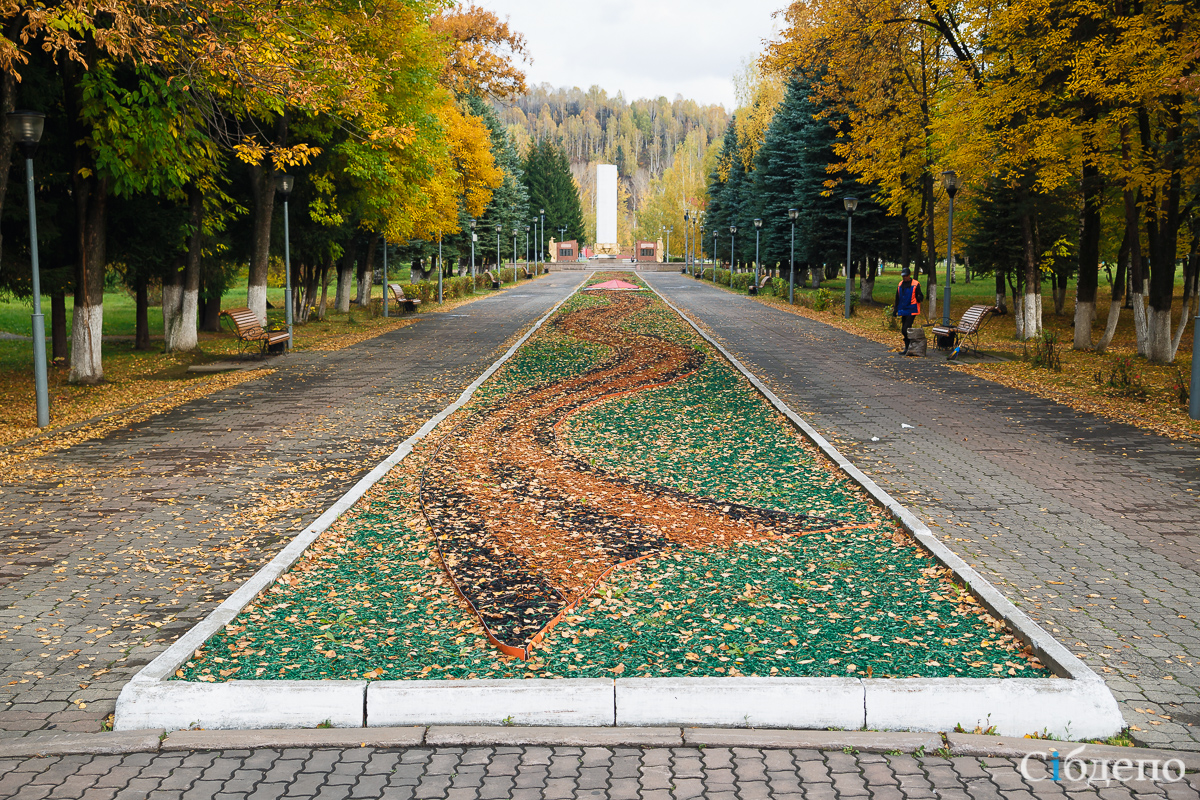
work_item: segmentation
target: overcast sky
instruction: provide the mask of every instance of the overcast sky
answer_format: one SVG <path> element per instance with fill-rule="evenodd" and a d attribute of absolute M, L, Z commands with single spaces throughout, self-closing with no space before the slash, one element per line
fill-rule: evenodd
<path fill-rule="evenodd" d="M 683 96 L 704 103 L 718 103 L 733 111 L 735 102 L 732 78 L 744 58 L 757 56 L 776 27 L 772 13 L 786 5 L 786 0 L 571 0 L 478 0 L 479 4 L 509 18 L 514 28 L 526 35 L 533 63 L 526 66 L 529 82 L 583 88 L 598 85 L 614 96 L 619 90 L 628 99 Z"/>

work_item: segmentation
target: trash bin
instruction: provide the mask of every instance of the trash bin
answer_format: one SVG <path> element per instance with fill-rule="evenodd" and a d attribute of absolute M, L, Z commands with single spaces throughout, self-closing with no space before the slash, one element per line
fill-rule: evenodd
<path fill-rule="evenodd" d="M 914 327 L 909 330 L 908 335 L 908 344 L 907 355 L 917 357 L 926 357 L 928 343 L 924 328 L 918 327 Z"/>

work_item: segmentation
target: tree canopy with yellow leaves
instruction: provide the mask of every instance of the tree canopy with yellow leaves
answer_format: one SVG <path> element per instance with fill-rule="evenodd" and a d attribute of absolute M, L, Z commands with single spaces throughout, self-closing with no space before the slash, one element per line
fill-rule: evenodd
<path fill-rule="evenodd" d="M 1184 261 L 1185 290 L 1181 321 L 1172 327 L 1172 299 L 1182 242 L 1190 244 L 1196 217 L 1200 162 L 1197 87 L 1200 58 L 1200 17 L 1189 3 L 1176 1 L 1082 3 L 1075 0 L 1019 0 L 999 6 L 967 0 L 941 4 L 916 0 L 806 0 L 791 3 L 783 13 L 784 31 L 763 57 L 763 69 L 779 75 L 821 75 L 812 95 L 848 123 L 835 148 L 838 163 L 829 167 L 878 186 L 878 198 L 919 244 L 918 268 L 933 284 L 947 203 L 939 181 L 942 171 L 955 169 L 965 185 L 958 199 L 967 239 L 985 235 L 1017 240 L 1009 260 L 979 266 L 996 274 L 998 300 L 1003 302 L 1006 283 L 1015 284 L 1017 335 L 1031 338 L 1041 332 L 1041 286 L 1046 278 L 1064 291 L 1068 277 L 1077 278 L 1075 347 L 1097 347 L 1093 332 L 1098 269 L 1104 253 L 1118 264 L 1109 323 L 1097 346 L 1107 346 L 1129 283 L 1140 352 L 1156 361 L 1172 361 L 1196 295 L 1196 247 Z M 1068 236 L 1048 235 L 1060 222 L 1046 214 L 1075 216 Z M 982 216 L 1002 209 L 1011 221 L 1000 227 Z"/>
<path fill-rule="evenodd" d="M 138 297 L 139 345 L 144 345 L 145 285 L 162 284 L 167 349 L 195 348 L 199 310 L 224 291 L 231 261 L 249 264 L 248 305 L 264 320 L 271 261 L 280 254 L 276 178 L 286 170 L 296 181 L 290 198 L 297 314 L 304 319 L 318 285 L 323 292 L 336 265 L 340 300 L 347 302 L 355 266 L 361 288 L 369 275 L 379 240 L 438 239 L 460 231 L 464 218 L 482 213 L 502 180 L 489 129 L 465 102 L 468 92 L 506 97 L 523 90 L 524 39 L 496 15 L 474 6 L 450 7 L 442 0 L 374 0 L 368 3 L 309 3 L 302 0 L 104 0 L 85 3 L 68 0 L 45 7 L 13 2 L 0 5 L 6 35 L 0 42 L 1 100 L 5 108 L 30 107 L 47 112 L 47 135 L 39 158 L 57 167 L 46 180 L 46 192 L 76 197 L 52 223 L 78 251 L 61 255 L 74 274 L 50 277 L 54 355 L 66 355 L 64 297 L 74 292 L 72 379 L 88 383 L 103 379 L 100 335 L 110 250 L 128 261 L 118 265 Z M 125 206 L 156 215 L 167 234 L 157 257 L 134 257 L 124 241 L 107 241 L 108 215 L 124 217 Z M 28 273 L 13 261 L 21 253 L 8 248 L 0 260 L 0 282 L 18 294 L 29 291 Z M 6 130 L 0 137 L 0 203 L 4 201 L 13 143 Z"/>

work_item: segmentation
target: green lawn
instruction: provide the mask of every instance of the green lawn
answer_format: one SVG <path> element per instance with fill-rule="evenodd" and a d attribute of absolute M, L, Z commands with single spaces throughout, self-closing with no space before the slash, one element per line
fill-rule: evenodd
<path fill-rule="evenodd" d="M 132 292 L 121 288 L 104 294 L 104 318 L 103 333 L 107 336 L 134 336 L 136 331 L 136 303 Z M 31 336 L 32 301 L 10 298 L 0 300 L 0 331 L 23 336 Z M 244 272 L 223 296 L 222 308 L 245 307 L 247 299 L 247 276 Z M 151 336 L 162 336 L 162 322 L 161 305 L 150 306 L 148 320 Z M 277 308 L 282 306 L 284 293 L 282 286 L 270 286 L 267 291 L 268 301 Z M 389 282 L 409 282 L 410 268 L 406 266 L 398 271 L 389 270 Z M 47 294 L 42 300 L 43 312 L 46 318 L 46 332 L 50 334 L 50 298 Z M 67 329 L 71 330 L 73 310 L 73 298 L 69 296 L 66 301 Z M 330 280 L 329 301 L 333 300 L 336 284 L 336 277 Z M 375 295 L 381 294 L 381 288 L 375 287 Z"/>

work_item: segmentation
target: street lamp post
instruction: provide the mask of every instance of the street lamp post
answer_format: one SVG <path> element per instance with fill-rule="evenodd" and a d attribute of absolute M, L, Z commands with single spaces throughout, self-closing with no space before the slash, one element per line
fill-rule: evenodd
<path fill-rule="evenodd" d="M 284 202 L 284 232 L 285 254 L 285 302 L 288 339 L 287 347 L 291 350 L 293 343 L 293 310 L 290 259 L 289 196 L 294 186 L 294 177 L 286 174 L 276 176 L 276 189 L 282 195 Z M 370 294 L 370 286 L 366 295 L 369 308 Z"/>
<path fill-rule="evenodd" d="M 475 294 L 476 288 L 476 274 L 475 245 L 477 237 L 475 232 L 477 223 L 476 219 L 471 218 L 469 222 L 471 245 L 471 276 L 472 294 Z"/>
<path fill-rule="evenodd" d="M 671 255 L 670 240 L 670 236 L 673 231 L 673 226 L 666 229 L 667 236 L 666 259 L 669 266 Z"/>
<path fill-rule="evenodd" d="M 954 170 L 947 170 L 942 173 L 942 182 L 949 198 L 948 233 L 948 243 L 946 277 L 944 282 L 943 303 L 943 326 L 948 327 L 950 323 L 951 281 L 953 266 L 953 226 L 955 197 L 962 181 Z"/>
<path fill-rule="evenodd" d="M 541 207 L 539 217 L 540 222 L 539 233 L 539 237 L 538 256 L 537 263 L 539 267 L 544 263 L 545 252 L 544 231 L 544 225 L 545 209 Z M 535 268 L 535 275 L 538 274 L 537 268 Z"/>
<path fill-rule="evenodd" d="M 689 232 L 691 228 L 691 214 L 687 211 L 683 211 L 683 267 L 679 271 L 680 275 L 688 275 L 688 271 L 691 264 L 691 256 L 688 248 Z"/>
<path fill-rule="evenodd" d="M 33 159 L 44 130 L 45 114 L 33 111 L 15 111 L 7 114 L 8 125 L 14 141 L 21 150 L 26 162 L 26 177 L 30 240 L 33 310 L 31 317 L 34 365 L 36 419 L 39 428 L 47 427 L 50 423 L 48 388 L 48 369 L 45 345 L 45 327 L 41 304 L 40 272 L 36 216 Z"/>
<path fill-rule="evenodd" d="M 528 267 L 530 260 L 530 233 L 531 227 L 528 225 L 525 226 L 526 252 L 526 268 Z"/>
<path fill-rule="evenodd" d="M 500 237 L 502 230 L 502 224 L 497 223 L 496 228 L 496 242 L 497 270 L 496 279 L 502 286 L 502 274 L 501 263 L 502 253 L 500 245 Z"/>
<path fill-rule="evenodd" d="M 387 246 L 386 237 L 381 237 L 382 241 L 383 294 L 382 305 L 382 311 L 384 319 L 389 317 L 389 294 L 387 250 Z"/>
<path fill-rule="evenodd" d="M 730 227 L 731 239 L 730 262 L 730 268 L 731 276 L 730 285 L 732 288 L 732 277 L 734 266 L 737 226 L 732 224 Z"/>
<path fill-rule="evenodd" d="M 851 315 L 852 280 L 851 257 L 852 216 L 858 205 L 858 200 L 854 197 L 844 197 L 844 205 L 847 215 L 847 245 L 846 268 L 846 280 L 844 314 L 845 318 L 849 319 Z"/>
<path fill-rule="evenodd" d="M 718 232 L 715 227 L 713 230 L 713 236 L 714 270 L 713 281 L 715 285 L 717 282 L 717 270 L 719 267 L 719 261 L 717 257 L 717 244 Z"/>
<path fill-rule="evenodd" d="M 1200 305 L 1197 305 L 1197 314 L 1193 326 L 1194 333 L 1191 372 L 1189 410 L 1190 417 L 1194 420 L 1200 420 Z M 1193 294 L 1200 286 L 1200 275 L 1193 274 Z"/>
<path fill-rule="evenodd" d="M 754 276 L 754 281 L 753 285 L 748 293 L 757 295 L 760 282 L 760 233 L 762 225 L 762 220 L 757 218 L 752 221 L 755 227 L 756 241 L 756 254 Z"/>
<path fill-rule="evenodd" d="M 443 289 L 444 268 L 442 250 L 442 235 L 439 233 L 438 248 L 438 301 L 439 305 L 443 303 L 444 294 Z M 388 289 L 386 282 L 386 266 L 385 268 L 385 275 L 384 296 L 386 304 Z M 386 250 L 385 252 L 385 265 L 386 263 Z"/>
<path fill-rule="evenodd" d="M 513 235 L 513 250 L 512 267 L 514 274 L 514 284 L 517 280 L 516 264 L 517 262 L 517 242 L 519 234 L 519 230 L 515 225 L 512 231 Z"/>
<path fill-rule="evenodd" d="M 798 218 L 798 210 L 794 208 L 788 209 L 788 214 L 791 225 L 791 243 L 790 266 L 789 303 L 794 305 L 795 273 L 795 223 Z"/>
<path fill-rule="evenodd" d="M 703 223 L 698 217 L 695 240 L 697 248 L 699 271 L 699 277 L 702 281 L 704 268 L 703 245 Z"/>

